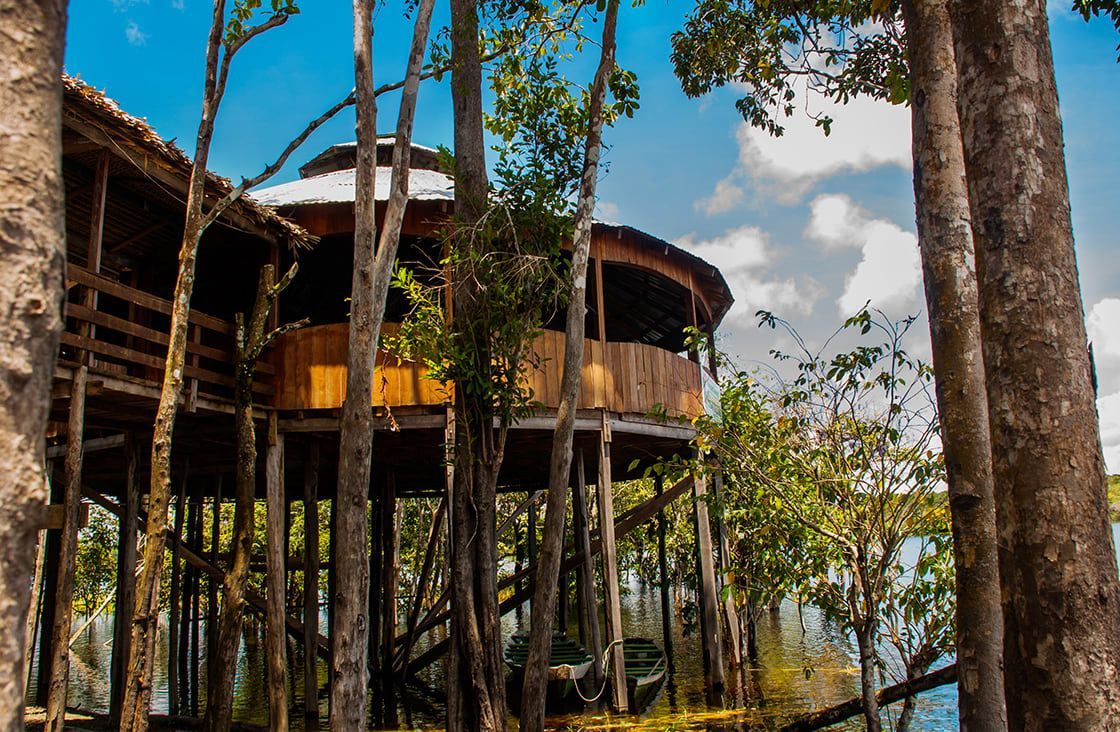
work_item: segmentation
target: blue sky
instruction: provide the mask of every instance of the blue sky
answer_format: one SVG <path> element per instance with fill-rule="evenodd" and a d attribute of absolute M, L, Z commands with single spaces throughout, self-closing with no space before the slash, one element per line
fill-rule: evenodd
<path fill-rule="evenodd" d="M 724 269 L 739 302 L 723 326 L 723 346 L 748 366 L 782 341 L 755 327 L 753 312 L 763 307 L 787 316 L 810 341 L 821 341 L 857 305 L 870 298 L 894 317 L 921 311 L 922 302 L 915 241 L 909 159 L 909 111 L 882 103 L 860 102 L 833 111 L 833 135 L 826 140 L 802 118 L 793 120 L 778 141 L 746 129 L 734 108 L 734 89 L 693 101 L 682 95 L 669 63 L 669 35 L 679 27 L 690 3 L 652 0 L 640 8 L 624 10 L 619 27 L 619 62 L 638 73 L 642 105 L 638 115 L 607 132 L 609 170 L 600 183 L 600 217 L 624 222 L 686 246 Z M 1120 106 L 1120 67 L 1116 63 L 1117 32 L 1105 21 L 1087 24 L 1052 1 L 1051 27 L 1065 132 L 1074 224 L 1085 307 L 1097 352 L 1101 384 L 1102 435 L 1111 472 L 1120 472 L 1120 259 L 1115 252 L 1116 171 L 1120 168 L 1120 133 L 1115 122 Z M 200 98 L 203 53 L 211 6 L 206 0 L 72 0 L 66 69 L 106 92 L 131 113 L 148 119 L 158 132 L 192 152 Z M 302 0 L 302 14 L 250 44 L 235 61 L 211 157 L 212 168 L 230 177 L 256 173 L 310 120 L 352 89 L 350 3 Z M 375 74 L 379 84 L 401 78 L 411 28 L 396 2 L 381 7 L 375 26 Z M 415 140 L 428 145 L 451 143 L 450 96 L 447 81 L 425 84 L 420 93 Z M 345 114 L 320 130 L 273 182 L 295 179 L 298 166 L 331 143 L 353 139 L 353 115 Z M 379 128 L 387 132 L 394 126 L 398 97 L 388 95 L 380 100 Z M 920 322 L 912 349 L 928 354 L 925 324 Z M 446 4 L 438 3 L 436 24 L 446 24 Z M 590 63 L 577 66 L 590 76 Z"/>

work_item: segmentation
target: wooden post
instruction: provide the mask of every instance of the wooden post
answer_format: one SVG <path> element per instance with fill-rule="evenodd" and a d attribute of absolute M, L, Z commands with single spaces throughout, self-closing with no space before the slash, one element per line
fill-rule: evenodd
<path fill-rule="evenodd" d="M 69 643 L 73 605 L 73 595 L 81 497 L 81 479 L 86 387 L 88 372 L 84 354 L 80 354 L 80 364 L 74 371 L 68 419 L 67 446 L 64 464 L 65 480 L 64 497 L 65 515 L 59 548 L 59 577 L 54 597 L 55 611 L 52 633 L 53 639 L 49 668 L 50 677 L 45 730 L 61 732 L 64 726 L 69 667 Z"/>
<path fill-rule="evenodd" d="M 382 618 L 382 587 L 383 570 L 385 511 L 384 482 L 379 475 L 373 479 L 373 486 L 369 501 L 369 568 L 368 603 L 367 618 L 370 626 L 367 635 L 368 650 L 367 655 L 368 666 L 375 674 L 379 671 L 380 661 Z"/>
<path fill-rule="evenodd" d="M 604 311 L 604 285 L 601 250 L 602 251 L 601 245 L 596 244 L 595 250 L 596 254 L 595 259 L 596 291 L 597 319 L 599 334 L 598 340 L 602 343 L 606 343 L 605 309 Z"/>
<path fill-rule="evenodd" d="M 724 671 L 719 629 L 719 607 L 713 556 L 713 549 L 707 503 L 704 499 L 706 492 L 706 477 L 701 473 L 694 473 L 693 478 L 694 512 L 698 560 L 697 564 L 701 630 L 704 649 L 705 670 L 713 695 L 721 695 L 724 689 Z"/>
<path fill-rule="evenodd" d="M 170 716 L 178 716 L 180 712 L 179 705 L 179 667 L 177 659 L 177 651 L 179 647 L 179 634 L 180 600 L 182 591 L 179 559 L 181 550 L 185 512 L 186 487 L 188 476 L 185 468 L 176 501 L 176 509 L 173 530 L 174 540 L 171 549 L 169 616 L 167 664 L 168 694 L 168 707 Z"/>
<path fill-rule="evenodd" d="M 48 529 L 46 533 L 46 545 L 44 575 L 40 605 L 41 607 L 38 658 L 38 672 L 36 692 L 36 702 L 41 706 L 46 707 L 50 684 L 51 675 L 50 671 L 53 654 L 55 620 L 57 608 L 56 599 L 61 571 L 61 546 L 63 529 Z M 63 503 L 65 491 L 65 475 L 60 478 L 56 463 L 50 482 L 50 503 L 56 505 Z"/>
<path fill-rule="evenodd" d="M 178 693 L 180 710 L 185 714 L 189 713 L 190 695 L 190 681 L 191 671 L 189 661 L 190 654 L 191 624 L 195 570 L 190 564 L 185 564 L 183 572 L 179 626 L 178 648 L 169 648 L 169 653 L 177 652 L 178 674 L 179 685 L 177 690 L 169 690 L 169 693 Z M 195 525 L 197 521 L 197 501 L 188 499 L 186 505 L 185 535 L 177 536 L 178 541 L 185 541 L 187 546 L 193 549 L 195 541 Z"/>
<path fill-rule="evenodd" d="M 395 475 L 391 470 L 387 476 L 382 506 L 383 527 L 382 531 L 383 545 L 381 582 L 382 586 L 381 645 L 380 651 L 385 727 L 394 728 L 398 725 L 393 684 L 393 666 L 397 620 L 397 602 L 399 563 L 399 541 L 402 517 L 397 505 Z"/>
<path fill-rule="evenodd" d="M 537 507 L 536 500 L 532 500 L 529 505 L 527 511 L 527 554 L 529 566 L 535 566 L 537 555 Z M 529 583 L 532 584 L 531 578 Z"/>
<path fill-rule="evenodd" d="M 207 644 L 207 658 L 208 680 L 215 675 L 216 649 L 218 639 L 218 602 L 221 580 L 219 576 L 208 575 L 207 583 L 208 589 Z M 215 489 L 215 494 L 212 504 L 210 535 L 210 564 L 217 568 L 220 543 L 222 496 L 223 483 L 222 476 L 218 474 Z"/>
<path fill-rule="evenodd" d="M 583 560 L 576 568 L 577 594 L 581 631 L 581 642 L 593 657 L 591 688 L 596 690 L 601 685 L 603 676 L 602 661 L 602 644 L 594 577 L 594 559 L 591 552 L 586 482 L 586 471 L 584 455 L 582 449 L 577 449 L 577 479 L 573 491 L 573 523 L 576 550 L 582 553 Z"/>
<path fill-rule="evenodd" d="M 304 634 L 303 642 L 304 664 L 304 714 L 307 719 L 318 719 L 318 696 L 317 651 L 319 608 L 319 518 L 317 493 L 320 450 L 318 441 L 312 439 L 309 444 L 304 476 L 304 561 L 303 612 Z"/>
<path fill-rule="evenodd" d="M 190 688 L 188 700 L 191 716 L 197 718 L 199 714 L 199 687 L 201 603 L 201 572 L 196 566 L 192 570 L 192 586 L 191 591 L 192 603 L 191 610 L 189 680 Z M 194 520 L 192 551 L 199 556 L 203 556 L 203 500 L 201 494 L 193 506 Z"/>
<path fill-rule="evenodd" d="M 661 611 L 663 646 L 670 670 L 674 667 L 672 644 L 671 609 L 666 549 L 666 540 L 667 522 L 663 508 L 657 512 L 657 525 L 659 584 Z M 660 473 L 655 478 L 655 490 L 656 496 L 661 496 L 663 492 L 663 477 Z"/>
<path fill-rule="evenodd" d="M 286 732 L 288 725 L 287 691 L 286 687 L 285 590 L 283 547 L 283 515 L 286 508 L 284 482 L 284 436 L 278 432 L 276 411 L 271 411 L 268 420 L 268 443 L 266 457 L 266 539 L 267 591 L 266 650 L 268 667 L 269 725 L 272 732 Z"/>
<path fill-rule="evenodd" d="M 607 626 L 607 640 L 612 646 L 610 655 L 612 680 L 615 708 L 620 713 L 626 713 L 629 707 L 626 681 L 624 655 L 622 645 L 623 633 L 621 615 L 620 593 L 614 523 L 610 457 L 611 432 L 609 415 L 604 411 L 602 415 L 602 427 L 600 445 L 598 500 L 599 525 L 603 551 L 603 581 L 606 598 Z"/>
<path fill-rule="evenodd" d="M 110 719 L 111 727 L 119 724 L 120 707 L 123 700 L 131 634 L 131 624 L 135 605 L 138 520 L 141 489 L 137 474 L 139 458 L 140 442 L 129 433 L 125 447 L 127 464 L 125 489 L 122 499 L 123 515 L 119 518 L 116 605 L 114 612 L 114 637 L 111 664 Z"/>

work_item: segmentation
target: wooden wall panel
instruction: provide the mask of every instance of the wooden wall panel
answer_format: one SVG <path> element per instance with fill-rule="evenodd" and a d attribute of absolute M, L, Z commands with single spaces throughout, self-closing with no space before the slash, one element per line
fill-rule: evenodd
<path fill-rule="evenodd" d="M 606 409 L 618 413 L 645 414 L 662 404 L 671 416 L 696 416 L 701 406 L 700 367 L 687 359 L 647 344 L 608 343 L 586 340 L 583 379 L 578 408 Z M 271 356 L 278 372 L 276 406 L 283 409 L 328 409 L 341 407 L 345 392 L 347 324 L 334 324 L 307 328 L 285 335 L 276 345 Z M 449 400 L 441 385 L 426 378 L 426 369 L 420 364 L 401 360 L 379 351 L 371 404 L 381 406 L 388 402 L 390 406 L 440 405 Z M 558 407 L 562 375 L 564 334 L 546 330 L 533 345 L 543 367 L 528 374 L 527 385 L 533 389 L 535 399 L 547 407 Z M 397 324 L 386 323 L 382 332 L 394 333 Z"/>

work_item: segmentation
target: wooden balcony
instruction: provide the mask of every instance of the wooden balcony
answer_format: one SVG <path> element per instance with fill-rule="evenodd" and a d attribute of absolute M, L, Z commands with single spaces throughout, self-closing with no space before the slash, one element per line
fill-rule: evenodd
<path fill-rule="evenodd" d="M 169 338 L 171 302 L 71 264 L 67 269 L 67 300 L 65 306 L 65 328 L 60 340 L 59 366 L 73 369 L 84 352 L 91 372 L 138 396 L 151 395 L 158 397 Z M 184 407 L 193 412 L 199 403 L 214 405 L 231 403 L 234 383 L 234 324 L 192 309 L 189 321 L 187 364 L 185 368 Z M 276 368 L 263 360 L 257 367 L 254 390 L 262 404 L 270 403 L 275 393 L 274 378 Z"/>
<path fill-rule="evenodd" d="M 692 417 L 702 411 L 700 366 L 673 353 L 649 345 L 586 340 L 580 409 L 604 409 L 619 413 L 644 414 L 663 406 L 670 417 Z M 285 335 L 275 344 L 272 359 L 277 371 L 275 406 L 282 409 L 334 409 L 341 406 L 345 393 L 348 328 L 346 323 L 316 326 Z M 404 361 L 379 350 L 371 404 L 390 407 L 440 405 L 450 400 L 450 394 L 440 384 L 427 378 L 423 364 Z M 565 334 L 546 330 L 533 345 L 543 364 L 531 374 L 528 385 L 537 401 L 551 409 L 559 405 Z M 382 332 L 394 333 L 398 324 L 386 323 Z"/>

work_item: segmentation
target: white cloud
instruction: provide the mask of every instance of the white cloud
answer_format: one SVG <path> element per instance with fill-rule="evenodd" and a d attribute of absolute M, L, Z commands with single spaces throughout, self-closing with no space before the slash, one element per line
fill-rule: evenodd
<path fill-rule="evenodd" d="M 148 4 L 148 0 L 110 0 L 116 12 L 123 12 L 128 10 L 134 6 L 140 4 Z"/>
<path fill-rule="evenodd" d="M 129 44 L 135 46 L 145 46 L 149 36 L 141 30 L 136 21 L 130 20 L 125 29 L 125 35 Z"/>
<path fill-rule="evenodd" d="M 845 105 L 814 97 L 811 112 L 816 115 L 826 115 L 832 118 L 831 132 L 827 137 L 805 110 L 800 110 L 782 122 L 786 132 L 780 137 L 773 137 L 765 131 L 741 124 L 737 132 L 739 147 L 739 166 L 742 173 L 783 200 L 796 200 L 806 193 L 814 183 L 837 174 L 866 172 L 876 168 L 892 166 L 908 170 L 912 165 L 910 118 L 908 108 L 866 98 L 855 98 Z"/>
<path fill-rule="evenodd" d="M 921 268 L 916 236 L 887 220 L 875 219 L 845 196 L 832 194 L 819 196 L 811 202 L 811 216 L 803 235 L 827 249 L 856 248 L 861 250 L 862 257 L 855 270 L 846 278 L 844 291 L 837 301 L 842 315 L 850 315 L 868 302 L 892 317 L 908 314 L 917 309 L 921 285 Z"/>
<path fill-rule="evenodd" d="M 185 0 L 171 0 L 171 8 L 178 10 L 184 10 L 185 6 Z"/>
<path fill-rule="evenodd" d="M 611 222 L 619 220 L 619 215 L 620 211 L 618 205 L 612 202 L 600 199 L 596 201 L 595 212 L 596 210 L 596 216 L 599 220 Z"/>
<path fill-rule="evenodd" d="M 778 256 L 771 246 L 768 233 L 748 225 L 728 230 L 722 235 L 708 240 L 698 240 L 690 234 L 674 242 L 719 268 L 728 282 L 736 301 L 728 316 L 732 319 L 751 319 L 757 310 L 764 309 L 785 313 L 795 312 L 808 315 L 823 292 L 818 284 L 813 278 L 803 277 L 799 279 L 774 277 L 769 270 Z"/>
<path fill-rule="evenodd" d="M 718 182 L 712 195 L 708 197 L 699 199 L 694 202 L 694 209 L 702 212 L 709 216 L 724 213 L 733 209 L 741 202 L 744 196 L 744 190 L 733 182 L 733 177 L 728 177 Z"/>
<path fill-rule="evenodd" d="M 1106 466 L 1110 474 L 1120 473 L 1120 391 L 1097 399 L 1097 403 L 1100 423 L 1101 438 Z"/>
<path fill-rule="evenodd" d="M 1120 298 L 1104 298 L 1096 303 L 1089 312 L 1086 323 L 1089 338 L 1094 347 L 1094 354 L 1097 359 L 1102 360 L 1115 358 L 1120 360 Z"/>

